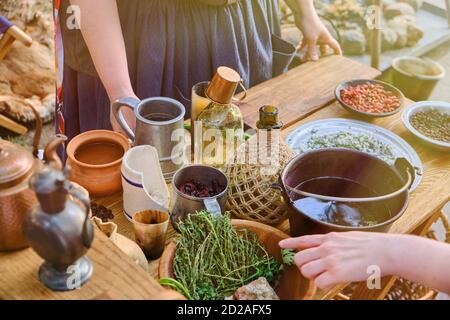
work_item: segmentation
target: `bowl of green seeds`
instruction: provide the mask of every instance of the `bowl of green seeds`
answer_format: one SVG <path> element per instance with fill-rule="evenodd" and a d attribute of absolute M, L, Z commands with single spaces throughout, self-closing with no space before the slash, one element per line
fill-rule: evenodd
<path fill-rule="evenodd" d="M 429 145 L 443 149 L 450 150 L 450 103 L 441 101 L 422 101 L 411 105 L 403 112 L 402 117 L 404 126 L 414 135 Z"/>

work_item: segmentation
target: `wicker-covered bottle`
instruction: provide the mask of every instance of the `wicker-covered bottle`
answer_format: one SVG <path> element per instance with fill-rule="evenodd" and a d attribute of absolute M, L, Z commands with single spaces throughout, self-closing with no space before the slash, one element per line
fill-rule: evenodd
<path fill-rule="evenodd" d="M 234 162 L 226 166 L 225 170 L 230 182 L 227 204 L 227 208 L 234 216 L 271 225 L 277 224 L 288 218 L 288 210 L 282 198 L 280 191 L 272 188 L 272 184 L 277 182 L 280 171 L 294 154 L 281 139 L 281 130 L 282 124 L 279 120 L 277 107 L 271 106 L 262 106 L 260 110 L 260 119 L 257 124 L 258 129 L 257 134 L 251 137 L 246 143 L 241 145 L 237 152 Z"/>

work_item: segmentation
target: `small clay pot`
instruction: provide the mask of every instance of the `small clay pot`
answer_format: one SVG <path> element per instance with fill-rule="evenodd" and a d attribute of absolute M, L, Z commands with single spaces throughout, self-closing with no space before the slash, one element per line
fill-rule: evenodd
<path fill-rule="evenodd" d="M 83 133 L 73 138 L 69 143 L 67 147 L 67 164 L 71 167 L 70 175 L 70 179 L 87 189 L 92 196 L 106 196 L 120 191 L 122 187 L 121 180 L 121 165 L 123 156 L 128 149 L 130 149 L 131 145 L 127 138 L 121 134 L 116 132 L 105 130 L 91 130 Z M 83 162 L 77 156 L 77 152 L 91 144 L 96 144 L 100 148 L 91 148 L 92 156 L 95 159 L 100 156 L 105 157 L 105 152 L 101 152 L 101 147 L 102 143 L 109 146 L 112 144 L 119 148 L 121 156 L 111 158 L 111 161 L 105 161 L 100 164 L 95 164 Z M 97 152 L 100 154 L 95 154 Z"/>

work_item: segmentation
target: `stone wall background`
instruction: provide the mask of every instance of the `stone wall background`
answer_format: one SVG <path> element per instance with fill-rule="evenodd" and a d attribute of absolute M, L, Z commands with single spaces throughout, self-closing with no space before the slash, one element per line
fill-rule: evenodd
<path fill-rule="evenodd" d="M 28 48 L 16 40 L 8 55 L 0 64 L 0 95 L 12 96 L 19 99 L 19 102 L 15 101 L 0 102 L 0 112 L 21 123 L 31 124 L 35 117 L 22 101 L 26 100 L 34 105 L 38 110 L 45 123 L 51 121 L 54 113 L 55 93 L 55 81 L 53 35 L 52 1 L 48 0 L 0 0 L 0 13 L 32 37 L 34 43 Z"/>

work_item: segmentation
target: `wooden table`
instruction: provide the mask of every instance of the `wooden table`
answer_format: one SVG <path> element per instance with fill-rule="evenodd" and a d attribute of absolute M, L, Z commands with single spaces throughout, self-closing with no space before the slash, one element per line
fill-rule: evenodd
<path fill-rule="evenodd" d="M 334 99 L 334 88 L 341 81 L 353 78 L 374 78 L 380 75 L 378 71 L 345 58 L 333 56 L 315 63 L 305 64 L 285 74 L 250 89 L 245 103 L 240 106 L 246 123 L 253 128 L 258 118 L 258 107 L 265 104 L 274 104 L 280 108 L 281 120 L 286 124 L 282 134 L 285 138 L 291 131 L 300 125 L 309 121 L 328 118 L 346 118 L 360 120 L 365 120 L 344 110 Z M 445 152 L 436 150 L 426 146 L 420 142 L 404 128 L 401 122 L 401 112 L 391 117 L 376 119 L 370 122 L 395 132 L 413 146 L 424 164 L 424 175 L 420 186 L 413 192 L 408 210 L 393 226 L 389 232 L 422 234 L 437 217 L 440 209 L 450 198 L 450 158 Z M 358 287 L 353 297 L 355 299 L 383 299 L 396 278 L 389 277 L 382 280 L 383 290 L 367 290 L 365 283 Z M 133 239 L 133 233 L 129 223 L 122 214 L 116 215 L 115 221 L 119 226 L 119 231 Z M 118 195 L 107 198 L 101 199 L 101 203 L 113 209 L 115 213 L 121 211 L 122 202 Z M 332 298 L 348 284 L 343 284 L 325 292 L 320 290 L 315 298 L 322 299 Z M 158 277 L 158 259 L 149 263 L 151 275 Z M 289 234 L 289 224 L 288 220 L 277 227 L 283 231 Z M 171 228 L 168 241 L 174 236 L 175 232 Z M 430 200 L 429 194 L 433 194 Z"/>
<path fill-rule="evenodd" d="M 107 291 L 120 292 L 123 298 L 136 299 L 149 299 L 157 297 L 161 289 L 152 277 L 157 278 L 158 260 L 149 262 L 149 274 L 138 267 L 106 238 L 98 232 L 93 247 L 88 255 L 94 262 L 95 273 L 91 281 L 79 290 L 66 293 L 55 293 L 43 288 L 36 278 L 36 273 L 41 260 L 31 249 L 8 253 L 0 253 L 0 299 L 90 299 Z M 256 120 L 259 106 L 272 103 L 281 108 L 281 117 L 286 125 L 282 135 L 287 135 L 291 130 L 308 121 L 319 119 L 340 117 L 345 118 L 357 118 L 345 111 L 335 102 L 333 94 L 334 88 L 341 81 L 353 78 L 373 78 L 379 75 L 379 71 L 342 57 L 332 56 L 313 63 L 307 63 L 281 76 L 249 89 L 247 100 L 241 107 L 246 123 L 253 127 Z M 450 157 L 445 153 L 424 146 L 405 130 L 401 123 L 400 114 L 391 117 L 377 119 L 372 122 L 391 130 L 401 136 L 415 148 L 424 164 L 424 176 L 421 184 L 413 193 L 409 207 L 402 218 L 395 223 L 390 232 L 421 234 L 426 227 L 431 223 L 442 206 L 449 200 L 450 190 Z M 120 193 L 96 201 L 112 209 L 115 216 L 113 220 L 119 227 L 119 232 L 133 239 L 132 226 L 122 213 L 122 198 Z M 356 291 L 354 298 L 378 299 L 383 298 L 393 281 L 393 277 L 383 279 L 383 290 L 367 290 L 363 284 Z M 341 285 L 325 292 L 320 290 L 315 298 L 325 299 L 334 297 L 345 285 Z M 289 226 L 287 221 L 278 226 L 282 231 L 289 232 Z M 175 232 L 169 229 L 168 243 L 173 238 Z"/>

